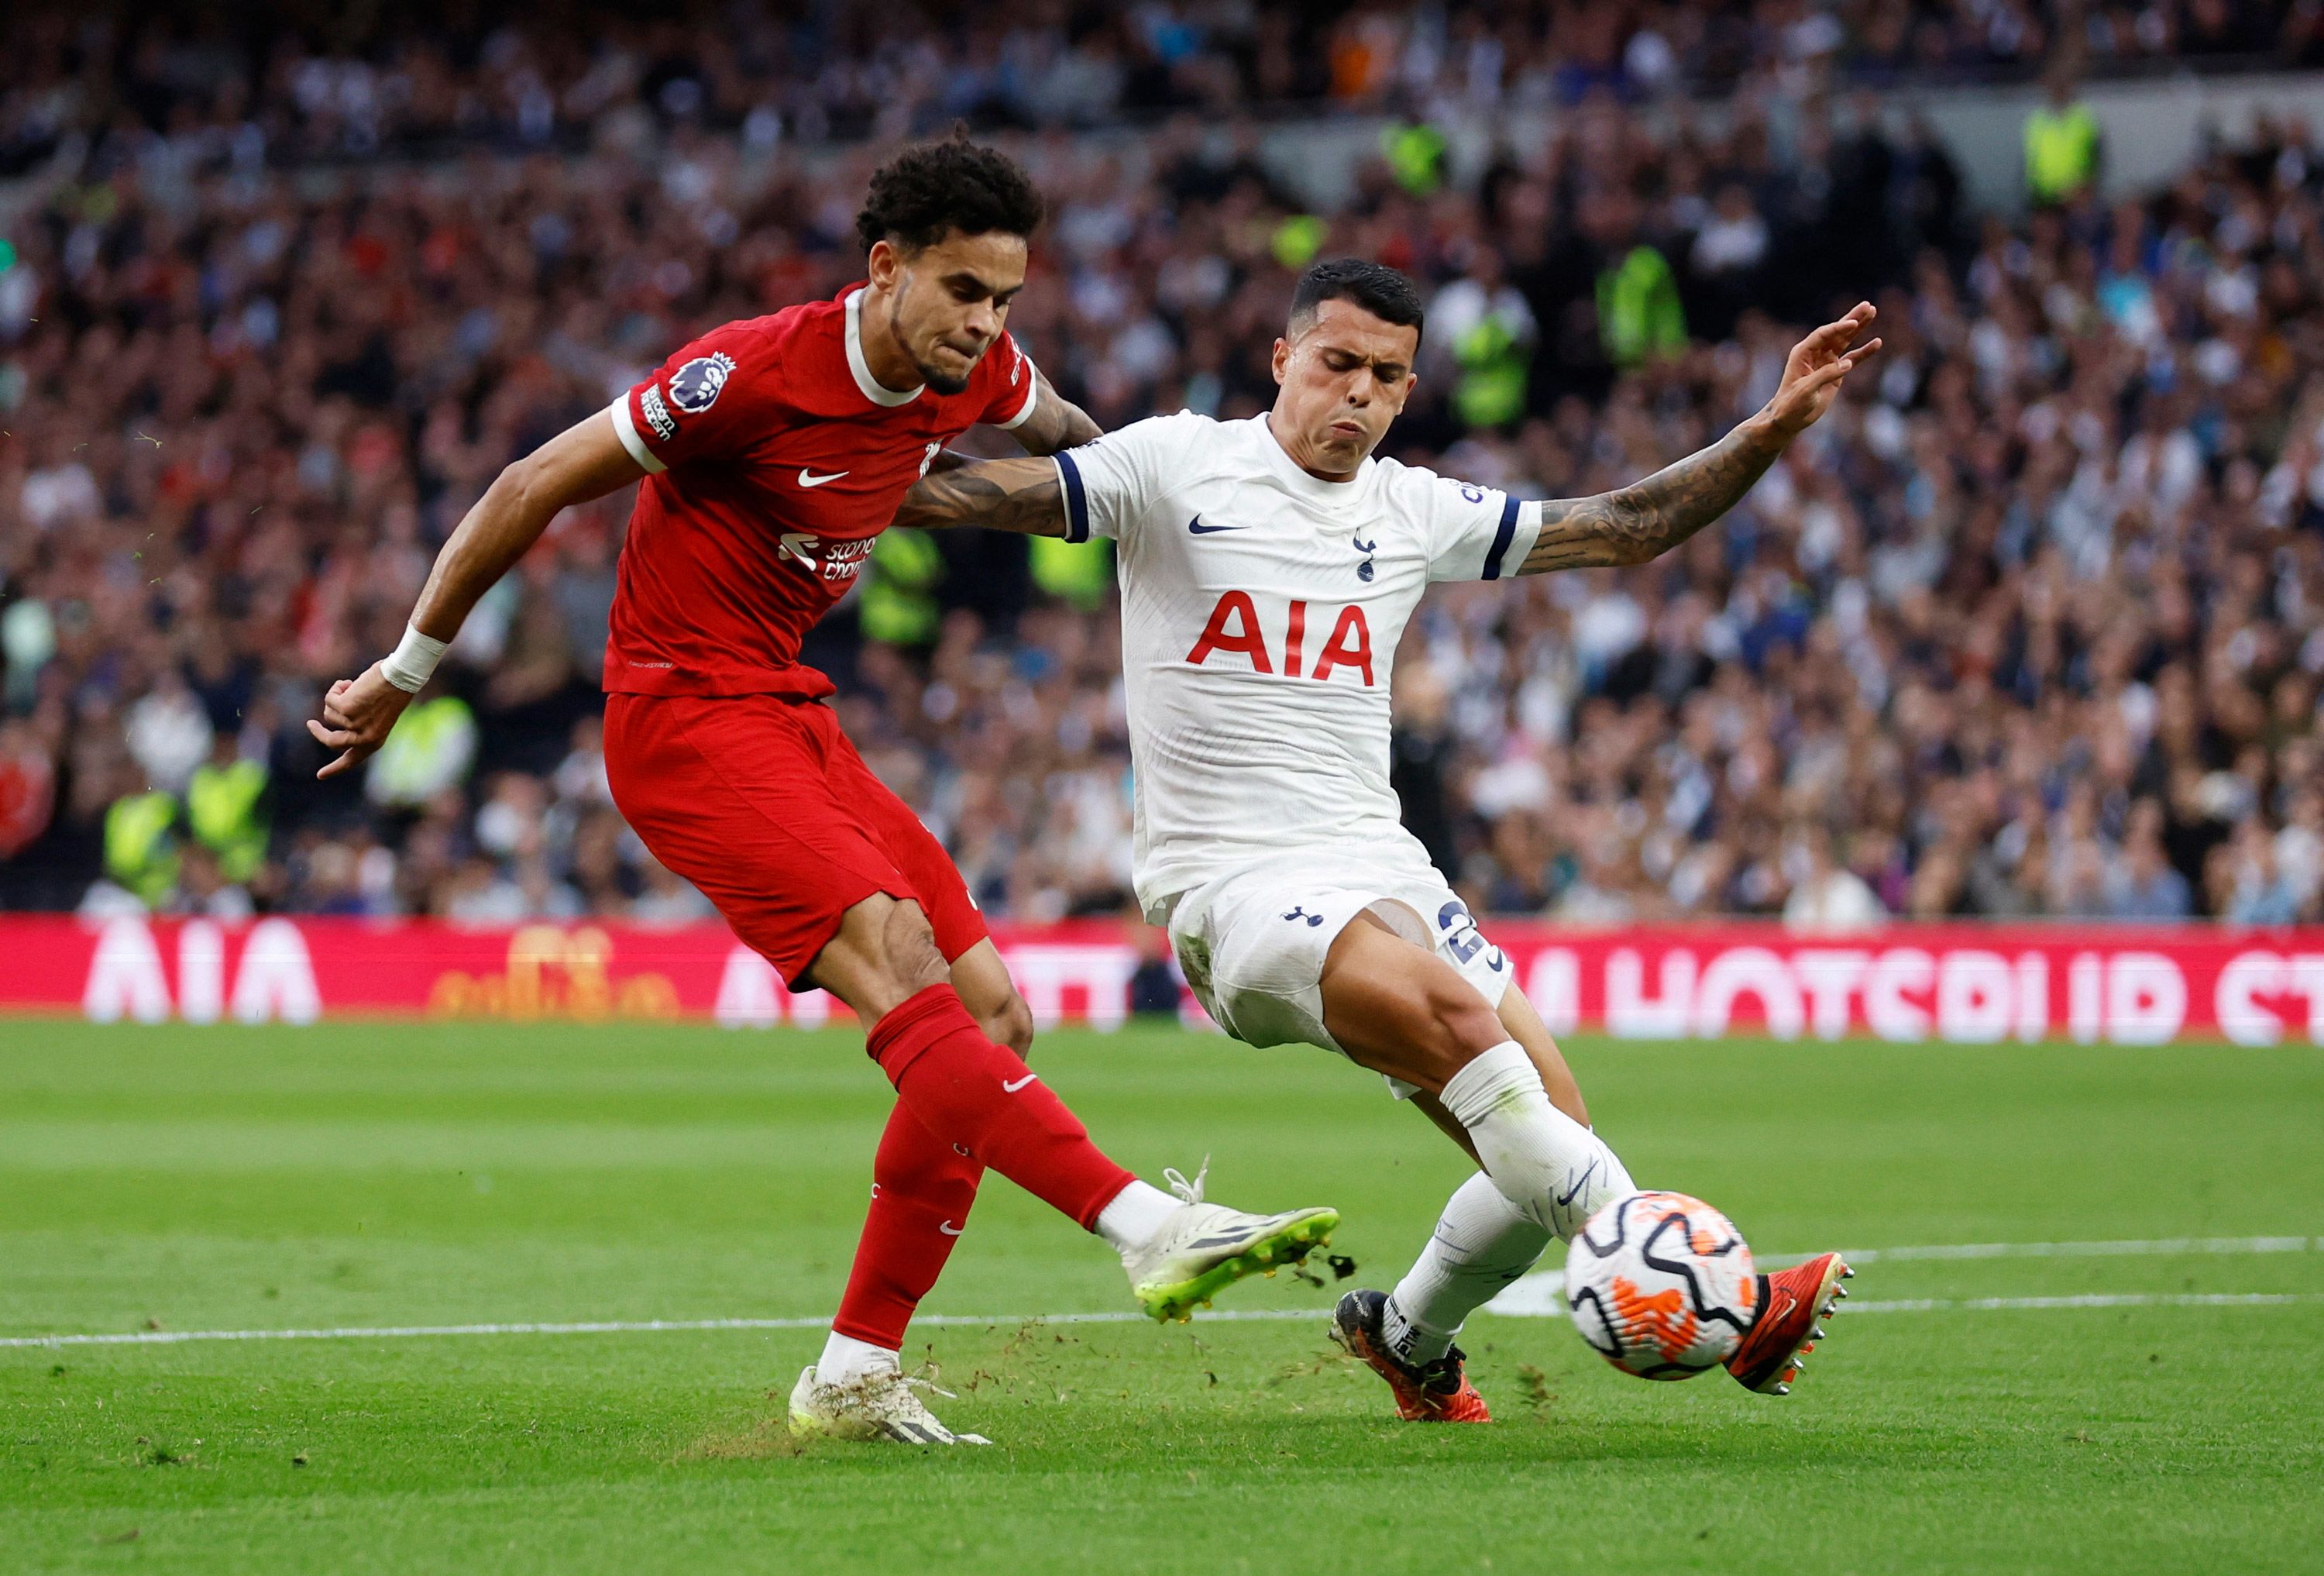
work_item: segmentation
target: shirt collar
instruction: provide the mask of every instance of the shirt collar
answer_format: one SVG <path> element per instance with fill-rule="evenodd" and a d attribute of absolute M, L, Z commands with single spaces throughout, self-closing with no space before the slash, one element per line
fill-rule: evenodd
<path fill-rule="evenodd" d="M 1286 453 L 1273 432 L 1266 411 L 1250 419 L 1254 427 L 1257 443 L 1270 471 L 1296 495 L 1324 502 L 1343 503 L 1360 498 L 1368 490 L 1377 468 L 1377 462 L 1369 455 L 1361 461 L 1355 475 L 1346 482 L 1328 481 L 1314 475 L 1296 464 Z"/>
<path fill-rule="evenodd" d="M 897 407 L 908 403 L 922 394 L 925 385 L 916 385 L 908 391 L 899 392 L 887 388 L 874 378 L 863 353 L 861 332 L 861 310 L 863 290 L 860 286 L 844 296 L 844 346 L 848 365 L 858 389 L 870 402 L 884 407 Z"/>

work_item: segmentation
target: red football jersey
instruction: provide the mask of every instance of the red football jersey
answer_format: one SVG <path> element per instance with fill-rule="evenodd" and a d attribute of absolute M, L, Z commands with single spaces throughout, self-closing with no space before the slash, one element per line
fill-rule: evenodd
<path fill-rule="evenodd" d="M 1014 428 L 1032 413 L 1038 386 L 1031 363 L 1006 333 L 982 358 L 963 393 L 890 391 L 875 382 L 862 353 L 859 282 L 835 298 L 724 326 L 691 342 L 610 407 L 609 416 L 625 448 L 650 474 L 640 487 L 619 567 L 603 686 L 610 693 L 712 696 L 776 693 L 813 698 L 833 692 L 830 679 L 797 661 L 804 632 L 848 591 L 907 491 L 944 446 L 979 422 Z"/>

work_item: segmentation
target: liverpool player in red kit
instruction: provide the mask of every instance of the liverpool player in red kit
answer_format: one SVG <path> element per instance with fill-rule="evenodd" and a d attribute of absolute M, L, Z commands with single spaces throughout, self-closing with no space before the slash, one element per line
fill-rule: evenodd
<path fill-rule="evenodd" d="M 876 173 L 860 221 L 869 278 L 836 298 L 718 327 L 679 350 L 641 384 L 505 469 L 443 547 L 397 651 L 329 691 L 313 736 L 339 753 L 321 774 L 343 772 L 378 748 L 481 594 L 531 546 L 558 510 L 642 480 L 622 558 L 604 670 L 606 768 L 619 808 L 658 858 L 709 895 L 731 926 L 798 988 L 823 987 L 870 1024 L 868 1050 L 900 1095 L 875 1156 L 872 1210 L 829 1344 L 790 1397 L 794 1430 L 930 1443 L 963 1442 L 927 1413 L 896 1360 L 911 1312 L 936 1278 L 989 1165 L 1118 1249 L 1140 1304 L 1157 1318 L 1181 1317 L 1233 1279 L 1304 1255 L 1338 1221 L 1328 1209 L 1257 1216 L 1151 1188 L 1110 1160 L 1021 1058 L 1032 1027 L 956 871 L 912 812 L 869 771 L 824 704 L 834 684 L 798 660 L 802 634 L 849 589 L 906 491 L 969 426 L 1000 425 L 1036 454 L 1096 438 L 1095 424 L 1053 392 L 1003 327 L 1042 205 L 1025 173 L 1000 153 L 958 140 L 908 151 Z"/>

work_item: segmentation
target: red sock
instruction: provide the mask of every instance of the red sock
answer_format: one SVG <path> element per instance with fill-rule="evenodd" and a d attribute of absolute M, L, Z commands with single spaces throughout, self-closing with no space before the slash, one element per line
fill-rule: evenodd
<path fill-rule="evenodd" d="M 987 1038 L 949 984 L 936 984 L 917 993 L 880 1019 L 868 1035 L 868 1048 L 914 1116 L 938 1139 L 966 1145 L 975 1160 L 994 1169 L 1089 1229 L 1104 1206 L 1135 1178 L 1099 1151 L 1078 1120 L 1016 1054 Z"/>
<path fill-rule="evenodd" d="M 875 1156 L 872 1196 L 848 1283 L 833 1325 L 838 1333 L 890 1350 L 900 1350 L 912 1313 L 939 1277 L 959 1232 L 965 1225 L 984 1166 L 934 1136 L 900 1101 L 891 1112 Z"/>

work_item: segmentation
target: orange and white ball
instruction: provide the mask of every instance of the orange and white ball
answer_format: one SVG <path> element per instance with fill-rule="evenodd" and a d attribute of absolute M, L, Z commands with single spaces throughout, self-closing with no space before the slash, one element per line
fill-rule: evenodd
<path fill-rule="evenodd" d="M 1645 1191 L 1622 1195 L 1600 1208 L 1569 1245 L 1564 1274 L 1564 1293 L 1576 1329 L 1611 1365 L 1641 1378 L 1661 1380 L 1683 1379 L 1720 1365 L 1735 1351 L 1756 1314 L 1759 1286 L 1749 1246 L 1725 1215 L 1698 1199 L 1677 1193 Z"/>

